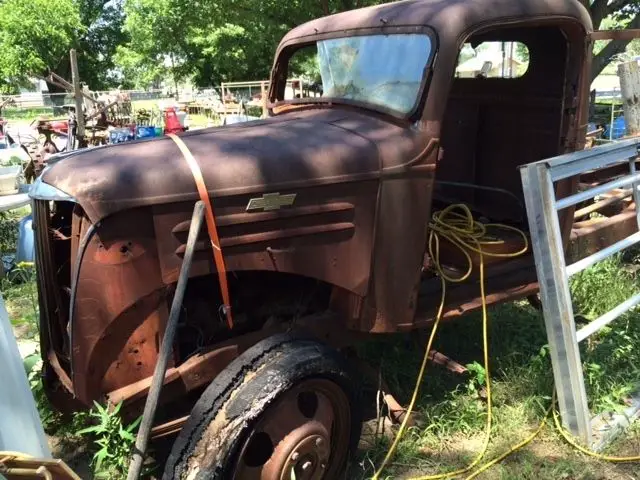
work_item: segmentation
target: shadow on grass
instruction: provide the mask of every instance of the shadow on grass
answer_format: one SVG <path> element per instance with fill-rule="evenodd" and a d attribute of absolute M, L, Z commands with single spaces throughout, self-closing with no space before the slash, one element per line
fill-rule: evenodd
<path fill-rule="evenodd" d="M 540 391 L 545 397 L 551 394 L 550 366 L 541 350 L 547 341 L 541 314 L 524 302 L 503 304 L 489 311 L 489 347 L 490 369 L 493 380 L 515 382 L 512 389 L 504 400 L 517 403 Z M 402 404 L 406 404 L 411 397 L 423 355 L 428 332 L 414 332 L 383 337 L 362 344 L 358 352 L 368 363 L 380 369 L 392 392 Z M 481 316 L 474 314 L 467 317 L 441 325 L 433 348 L 464 365 L 474 362 L 482 363 L 482 325 Z M 451 400 L 452 394 L 463 392 L 471 380 L 470 376 L 455 374 L 438 365 L 428 364 L 426 376 L 422 381 L 418 404 L 421 408 L 430 408 L 442 402 Z"/>
<path fill-rule="evenodd" d="M 540 422 L 552 396 L 553 380 L 543 316 L 525 302 L 513 302 L 489 309 L 489 359 L 493 390 L 494 422 L 490 452 L 498 453 L 507 450 L 521 439 Z M 487 403 L 478 395 L 478 380 L 476 374 L 456 375 L 437 365 L 429 364 L 416 405 L 422 419 L 421 427 L 413 429 L 400 444 L 394 459 L 394 465 L 388 471 L 389 478 L 406 478 L 449 470 L 466 464 L 460 457 L 472 458 L 476 449 L 464 449 L 465 439 L 480 437 L 485 424 Z M 629 314 L 616 321 L 615 328 L 606 329 L 580 346 L 592 414 L 623 408 L 625 399 L 640 383 L 640 325 L 637 314 Z M 546 433 L 552 439 L 540 440 L 477 478 L 484 479 L 628 479 L 640 474 L 638 464 L 609 464 L 577 454 L 551 433 Z M 392 392 L 401 404 L 406 405 L 412 394 L 429 332 L 413 332 L 379 338 L 361 345 L 358 352 L 365 360 L 381 371 Z M 588 320 L 597 317 L 638 290 L 638 279 L 627 273 L 619 259 L 615 258 L 579 277 L 572 284 L 576 313 L 586 313 Z M 473 314 L 441 326 L 433 348 L 462 364 L 482 363 L 482 316 Z M 350 466 L 350 478 L 367 478 L 381 462 L 388 448 L 388 442 L 381 440 Z M 640 450 L 640 434 L 626 435 L 637 443 L 632 454 Z M 547 425 L 546 432 L 554 430 Z"/>

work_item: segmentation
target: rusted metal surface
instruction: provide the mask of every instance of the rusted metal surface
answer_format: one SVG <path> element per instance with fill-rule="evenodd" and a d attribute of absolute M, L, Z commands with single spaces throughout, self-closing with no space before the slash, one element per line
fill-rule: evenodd
<path fill-rule="evenodd" d="M 292 190 L 298 193 L 294 206 L 302 204 L 313 186 L 378 179 L 380 162 L 401 163 L 420 149 L 420 134 L 403 126 L 395 125 L 360 111 L 323 109 L 306 111 L 244 124 L 188 132 L 180 136 L 201 166 L 203 175 L 216 207 L 216 215 L 223 215 L 218 206 L 239 201 L 244 212 L 250 199 L 272 192 L 286 193 Z M 76 199 L 93 223 L 119 211 L 144 206 L 196 201 L 198 197 L 192 174 L 179 149 L 170 138 L 161 138 L 107 146 L 74 153 L 51 167 L 42 178 Z M 398 146 L 382 151 L 388 158 L 381 158 L 377 137 L 384 138 Z"/>
<path fill-rule="evenodd" d="M 172 436 L 180 432 L 180 431 L 188 419 L 188 416 L 184 416 L 174 420 L 155 426 L 151 431 L 151 439 L 158 439 L 169 436 Z"/>
<path fill-rule="evenodd" d="M 443 366 L 450 371 L 457 374 L 463 374 L 468 372 L 467 368 L 443 354 L 435 350 L 431 350 L 429 353 L 429 359 L 434 363 Z"/>
<path fill-rule="evenodd" d="M 571 232 L 570 247 L 567 253 L 567 264 L 573 263 L 617 242 L 625 238 L 638 231 L 637 219 L 635 211 L 635 204 L 632 203 L 620 214 L 607 218 L 600 218 L 593 222 L 580 225 Z"/>
<path fill-rule="evenodd" d="M 325 313 L 300 319 L 293 325 L 288 326 L 282 325 L 263 329 L 259 331 L 237 336 L 227 341 L 214 345 L 207 351 L 194 355 L 178 366 L 170 369 L 166 372 L 163 392 L 159 402 L 164 403 L 179 399 L 192 391 L 196 391 L 208 385 L 229 363 L 247 349 L 261 340 L 289 329 L 312 335 L 316 338 L 321 339 L 335 346 L 340 347 L 353 344 L 358 337 L 355 333 L 347 331 L 346 327 L 339 317 L 332 313 Z M 122 402 L 136 410 L 150 388 L 151 376 L 106 393 L 106 397 L 111 403 L 116 404 Z"/>
<path fill-rule="evenodd" d="M 593 213 L 598 212 L 606 216 L 612 216 L 619 213 L 632 201 L 631 195 L 633 191 L 629 190 L 622 190 L 617 189 L 609 194 L 603 195 L 602 199 L 597 201 L 574 212 L 574 219 L 578 220 Z"/>
<path fill-rule="evenodd" d="M 98 398 L 101 392 L 107 392 L 150 376 L 153 372 L 159 344 L 159 339 L 168 315 L 164 284 L 161 280 L 151 215 L 145 210 L 132 210 L 117 218 L 112 217 L 103 221 L 88 246 L 80 272 L 77 290 L 75 316 L 70 326 L 71 338 L 76 339 L 72 357 L 73 368 L 72 377 L 76 394 L 82 401 L 89 402 Z M 84 232 L 89 223 L 83 222 L 80 231 Z"/>
<path fill-rule="evenodd" d="M 336 471 L 336 465 L 341 465 L 342 453 L 348 449 L 350 421 L 350 408 L 347 398 L 337 385 L 329 381 L 321 379 L 313 379 L 302 382 L 284 395 L 283 398 L 265 412 L 253 431 L 253 436 L 249 439 L 241 453 L 237 465 L 234 478 L 252 480 L 287 480 L 291 478 L 310 480 L 319 480 L 323 478 L 335 478 L 340 472 Z"/>
<path fill-rule="evenodd" d="M 262 270 L 293 273 L 319 279 L 362 295 L 366 293 L 370 269 L 370 257 L 373 246 L 374 208 L 378 189 L 376 182 L 362 182 L 354 184 L 342 184 L 299 190 L 294 206 L 275 211 L 250 213 L 244 211 L 252 195 L 241 196 L 232 203 L 221 199 L 216 202 L 217 223 L 227 266 L 230 271 Z M 181 263 L 191 203 L 176 203 L 153 207 L 153 219 L 157 237 L 162 277 L 166 284 L 175 283 Z M 198 276 L 214 273 L 211 257 L 211 247 L 204 232 L 197 247 L 191 275 Z M 284 194 L 292 190 L 280 190 Z"/>

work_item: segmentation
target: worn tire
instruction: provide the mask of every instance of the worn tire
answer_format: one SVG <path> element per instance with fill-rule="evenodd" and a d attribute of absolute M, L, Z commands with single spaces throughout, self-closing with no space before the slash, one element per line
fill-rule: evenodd
<path fill-rule="evenodd" d="M 350 420 L 349 451 L 344 459 L 355 450 L 361 433 L 362 419 L 359 397 L 359 387 L 346 360 L 335 350 L 314 340 L 297 337 L 289 334 L 274 335 L 258 343 L 234 360 L 208 387 L 195 405 L 186 423 L 175 442 L 165 466 L 163 480 L 180 479 L 220 479 L 229 480 L 234 478 L 234 466 L 239 458 L 240 452 L 263 412 L 286 392 L 300 382 L 309 379 L 320 378 L 336 383 L 348 398 L 350 407 Z M 324 475 L 328 479 L 337 478 L 336 472 L 344 471 L 344 464 L 338 467 L 332 467 L 333 474 Z M 190 471 L 190 461 L 198 456 L 198 471 Z M 207 445 L 206 453 L 202 453 L 203 445 Z M 218 443 L 212 450 L 211 441 Z M 210 440 L 202 440 L 205 435 Z M 225 418 L 221 425 L 220 418 Z M 212 424 L 217 419 L 218 425 Z M 215 433 L 211 435 L 211 427 Z"/>

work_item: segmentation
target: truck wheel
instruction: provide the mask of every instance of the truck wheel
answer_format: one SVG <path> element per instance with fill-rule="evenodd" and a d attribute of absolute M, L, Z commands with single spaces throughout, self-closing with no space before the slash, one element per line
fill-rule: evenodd
<path fill-rule="evenodd" d="M 343 472 L 350 452 L 356 447 L 361 431 L 361 412 L 355 379 L 350 375 L 347 362 L 338 352 L 313 340 L 296 338 L 287 334 L 271 337 L 257 344 L 234 360 L 212 383 L 197 402 L 173 447 L 165 468 L 163 479 L 237 479 L 246 480 L 335 479 Z"/>

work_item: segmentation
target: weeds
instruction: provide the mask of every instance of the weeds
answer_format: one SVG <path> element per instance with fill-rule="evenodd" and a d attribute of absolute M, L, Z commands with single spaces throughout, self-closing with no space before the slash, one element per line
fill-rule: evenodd
<path fill-rule="evenodd" d="M 39 312 L 37 296 L 37 289 L 35 275 L 35 269 L 33 264 L 24 262 L 17 265 L 3 278 L 0 281 L 0 289 L 4 298 L 11 322 L 17 336 L 21 339 L 37 340 L 39 325 Z"/>
<path fill-rule="evenodd" d="M 630 312 L 592 336 L 581 347 L 586 385 L 592 409 L 596 412 L 609 411 L 623 408 L 628 397 L 640 384 L 640 352 L 637 347 L 640 343 L 640 325 L 637 320 L 637 314 Z M 635 274 L 631 272 L 623 262 L 623 257 L 618 255 L 601 262 L 590 269 L 576 276 L 571 286 L 576 310 L 589 320 L 596 318 L 640 291 L 640 282 Z"/>
<path fill-rule="evenodd" d="M 39 415 L 45 432 L 50 433 L 54 433 L 60 426 L 63 423 L 62 416 L 52 408 L 45 394 L 42 377 L 42 361 L 38 352 L 37 352 L 24 359 L 25 367 L 28 372 L 28 378 L 30 387 L 35 400 Z M 28 364 L 36 359 L 30 366 Z"/>
<path fill-rule="evenodd" d="M 120 413 L 122 402 L 113 408 L 101 406 L 98 402 L 94 402 L 94 406 L 89 413 L 89 418 L 96 421 L 95 425 L 83 429 L 75 433 L 82 435 L 90 435 L 93 439 L 96 450 L 93 457 L 93 465 L 96 478 L 108 478 L 114 476 L 118 478 L 126 474 L 130 456 L 135 443 L 135 431 L 141 421 L 141 417 L 124 427 Z"/>
<path fill-rule="evenodd" d="M 18 224 L 20 216 L 15 214 L 15 210 L 11 212 L 0 212 L 0 253 L 14 252 L 16 248 L 18 233 Z"/>

